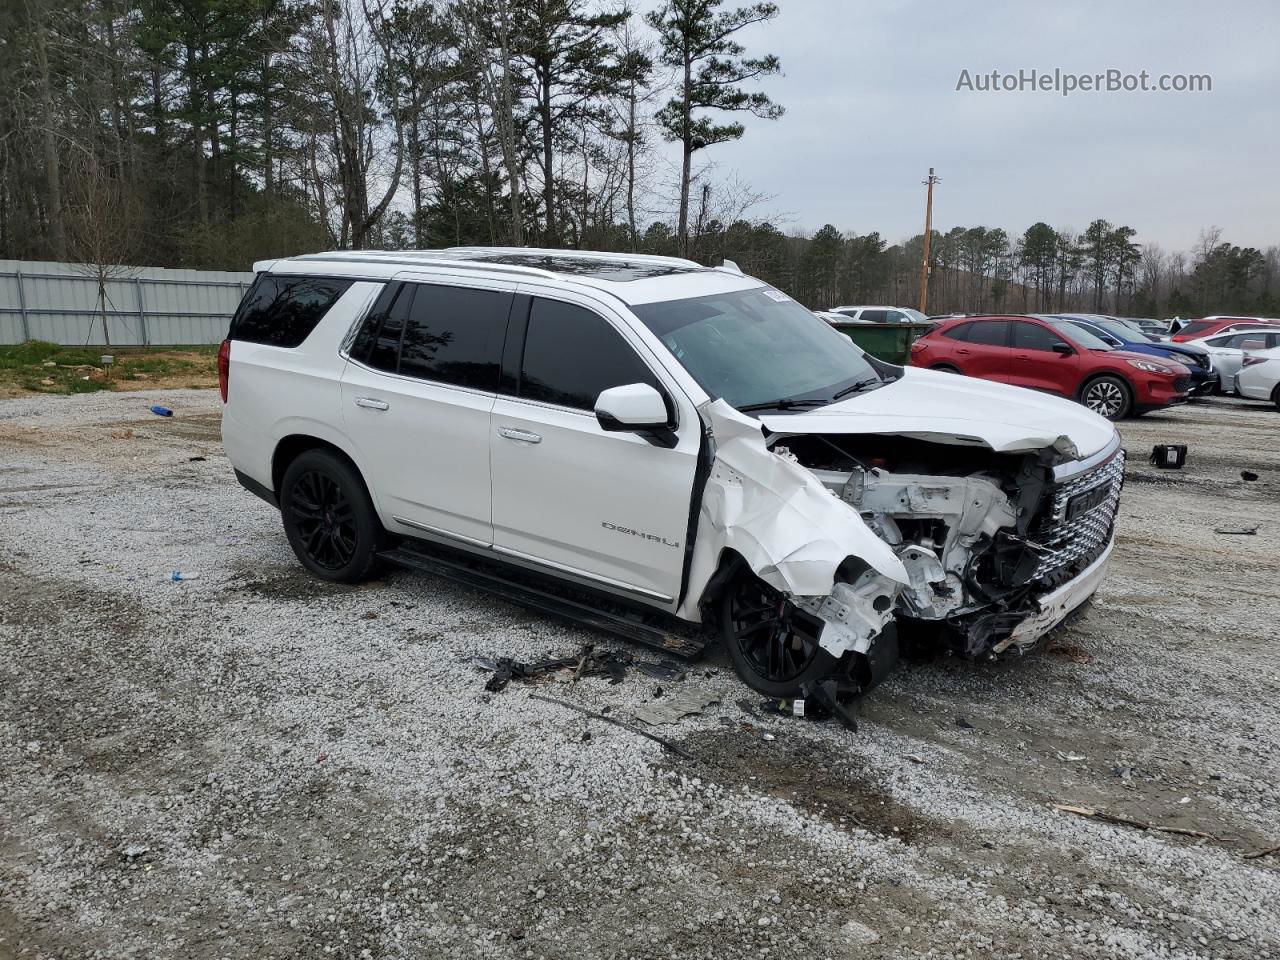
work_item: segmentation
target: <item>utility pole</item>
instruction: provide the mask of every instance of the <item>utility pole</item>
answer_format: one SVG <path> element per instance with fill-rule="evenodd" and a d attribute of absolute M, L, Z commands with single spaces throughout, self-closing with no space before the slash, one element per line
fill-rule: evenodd
<path fill-rule="evenodd" d="M 931 230 L 932 196 L 934 184 L 940 182 L 940 178 L 935 176 L 932 166 L 929 170 L 927 180 L 922 182 L 927 186 L 926 218 L 923 239 L 923 255 L 921 268 L 919 301 L 918 308 L 921 313 L 927 313 L 927 300 L 929 273 L 929 261 Z"/>

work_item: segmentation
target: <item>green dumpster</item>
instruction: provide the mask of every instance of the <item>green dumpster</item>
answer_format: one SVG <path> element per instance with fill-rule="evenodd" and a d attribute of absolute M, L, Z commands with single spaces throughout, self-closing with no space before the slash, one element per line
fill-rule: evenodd
<path fill-rule="evenodd" d="M 932 324 L 880 323 L 838 323 L 831 324 L 867 353 L 883 361 L 902 365 L 907 362 L 910 346 L 915 339 L 931 328 Z"/>

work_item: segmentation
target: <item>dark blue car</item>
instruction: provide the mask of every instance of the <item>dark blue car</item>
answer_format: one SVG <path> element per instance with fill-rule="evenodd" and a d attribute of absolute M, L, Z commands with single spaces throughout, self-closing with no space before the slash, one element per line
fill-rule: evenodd
<path fill-rule="evenodd" d="M 1190 370 L 1192 379 L 1191 394 L 1198 397 L 1217 391 L 1219 380 L 1208 351 L 1199 345 L 1161 341 L 1113 318 L 1090 314 L 1057 314 L 1053 317 L 1077 323 L 1115 348 L 1173 360 L 1183 364 Z"/>

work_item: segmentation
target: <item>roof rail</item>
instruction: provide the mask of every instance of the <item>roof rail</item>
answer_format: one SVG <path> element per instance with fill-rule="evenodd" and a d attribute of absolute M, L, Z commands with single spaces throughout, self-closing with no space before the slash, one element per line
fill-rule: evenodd
<path fill-rule="evenodd" d="M 623 252 L 597 251 L 568 249 L 503 246 L 460 246 L 448 248 L 445 253 L 516 255 L 594 259 L 604 261 L 621 261 L 633 263 L 644 263 L 677 266 L 688 268 L 707 269 L 704 265 L 684 258 Z"/>
<path fill-rule="evenodd" d="M 302 255 L 284 260 L 275 260 L 275 265 L 290 261 L 370 263 L 397 265 L 410 269 L 417 266 L 445 266 L 462 270 L 494 272 L 543 278 L 556 278 L 560 276 L 552 271 L 531 267 L 494 263 L 460 257 L 450 257 L 446 251 L 384 251 L 363 250 L 359 251 L 334 251 Z"/>

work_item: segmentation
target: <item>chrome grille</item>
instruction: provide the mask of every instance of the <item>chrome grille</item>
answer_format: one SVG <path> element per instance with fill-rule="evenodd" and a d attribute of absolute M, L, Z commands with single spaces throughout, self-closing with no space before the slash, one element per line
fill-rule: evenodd
<path fill-rule="evenodd" d="M 1071 575 L 1082 560 L 1085 566 L 1099 555 L 1107 543 L 1117 510 L 1124 476 L 1125 453 L 1120 449 L 1113 458 L 1090 473 L 1072 479 L 1054 487 L 1051 502 L 1030 538 L 1042 550 L 1036 571 L 1031 580 L 1052 580 L 1063 574 Z M 1081 494 L 1089 493 L 1103 487 L 1107 488 L 1099 502 L 1076 517 L 1067 518 L 1070 501 Z"/>

